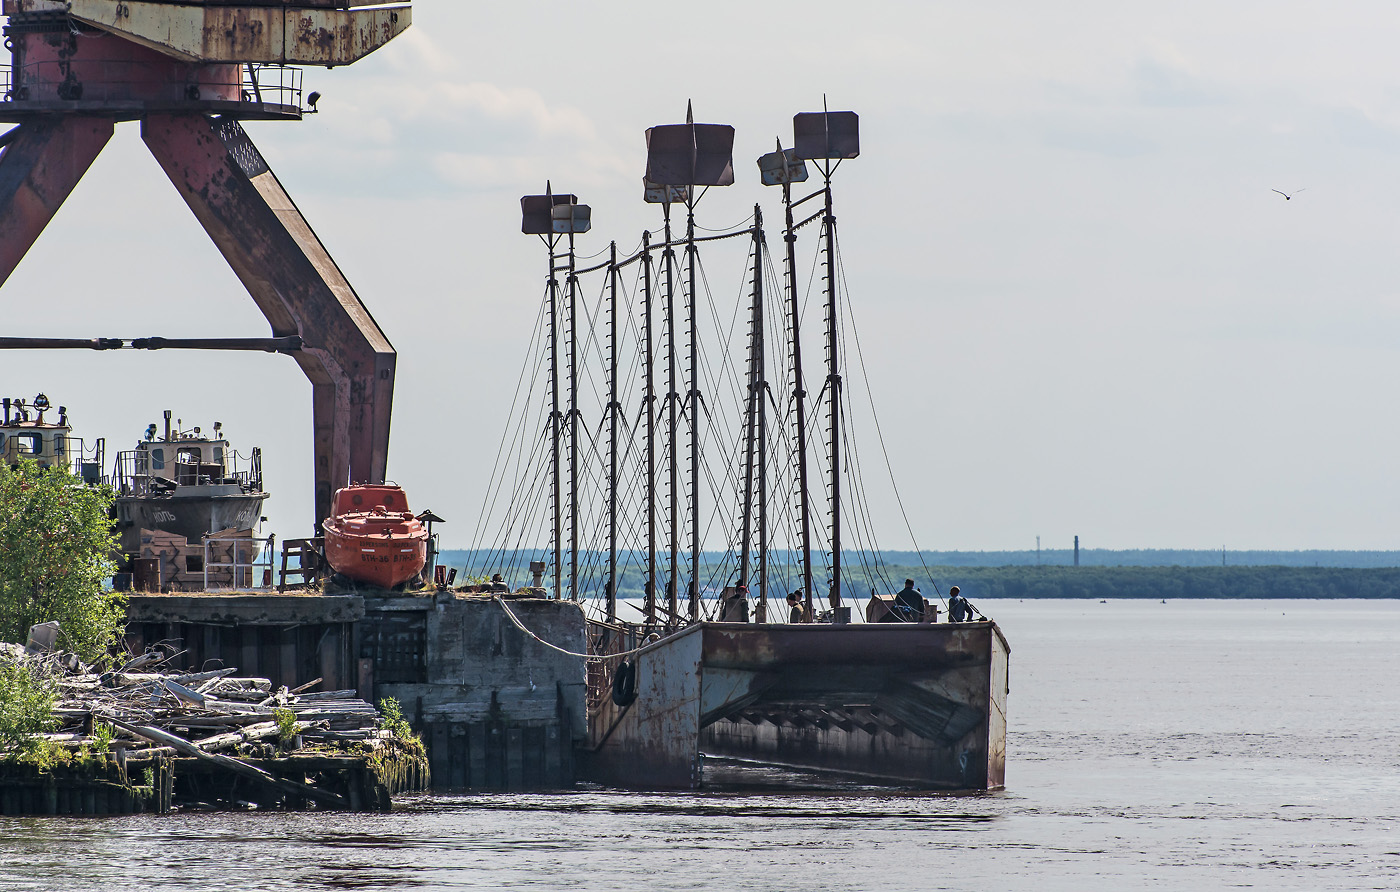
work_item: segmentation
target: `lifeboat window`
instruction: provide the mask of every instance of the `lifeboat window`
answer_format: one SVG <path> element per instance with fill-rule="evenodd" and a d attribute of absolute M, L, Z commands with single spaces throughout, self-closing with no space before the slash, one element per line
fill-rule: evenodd
<path fill-rule="evenodd" d="M 353 506 L 361 506 L 363 503 L 363 497 L 359 494 L 354 494 L 351 499 Z"/>
<path fill-rule="evenodd" d="M 391 494 L 385 494 L 383 501 L 385 506 L 393 507 L 394 503 L 394 496 Z"/>
<path fill-rule="evenodd" d="M 12 434 L 12 439 L 16 442 L 17 450 L 20 455 L 42 455 L 42 435 L 37 433 Z"/>
<path fill-rule="evenodd" d="M 162 448 L 150 449 L 151 465 L 154 470 L 163 470 L 165 466 L 164 452 Z"/>

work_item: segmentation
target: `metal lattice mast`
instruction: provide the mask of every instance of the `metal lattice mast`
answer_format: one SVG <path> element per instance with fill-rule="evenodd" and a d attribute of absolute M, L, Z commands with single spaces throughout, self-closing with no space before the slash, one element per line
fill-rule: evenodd
<path fill-rule="evenodd" d="M 647 557 L 648 565 L 645 592 L 645 615 L 648 626 L 656 623 L 656 610 L 657 546 L 655 470 L 655 360 L 654 356 L 652 258 L 650 250 L 650 231 L 644 231 L 642 239 L 643 248 L 642 259 L 644 297 L 645 379 L 646 392 L 644 397 L 646 452 L 646 474 L 645 479 L 647 511 Z"/>
<path fill-rule="evenodd" d="M 610 622 L 616 622 L 617 580 L 617 566 L 618 436 L 618 417 L 621 407 L 618 398 L 618 287 L 617 246 L 614 240 L 610 243 L 609 264 L 609 359 L 610 363 L 609 388 L 609 496 L 608 504 L 609 524 L 609 572 L 607 586 L 607 617 Z"/>
<path fill-rule="evenodd" d="M 700 398 L 698 359 L 698 296 L 696 286 L 697 249 L 695 243 L 694 201 L 687 203 L 688 216 L 686 240 L 688 292 L 687 312 L 688 316 L 689 382 L 687 397 L 689 421 L 690 470 L 691 572 L 689 584 L 689 617 L 692 622 L 699 618 L 700 543 L 701 527 L 699 475 L 699 404 Z"/>

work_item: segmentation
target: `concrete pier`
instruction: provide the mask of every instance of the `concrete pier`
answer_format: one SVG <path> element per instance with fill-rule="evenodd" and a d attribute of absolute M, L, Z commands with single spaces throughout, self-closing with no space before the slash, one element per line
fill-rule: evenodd
<path fill-rule="evenodd" d="M 183 651 L 173 665 L 199 670 L 232 666 L 288 689 L 322 677 L 318 690 L 353 690 L 369 702 L 392 696 L 428 748 L 433 788 L 512 790 L 565 788 L 575 780 L 574 751 L 586 738 L 585 659 L 551 649 L 517 628 L 494 598 L 444 592 L 412 594 L 362 590 L 356 593 L 132 595 L 129 600 L 127 643 L 136 652 L 161 641 Z M 587 652 L 586 623 L 579 604 L 542 599 L 508 600 L 519 621 L 541 639 L 576 654 Z"/>

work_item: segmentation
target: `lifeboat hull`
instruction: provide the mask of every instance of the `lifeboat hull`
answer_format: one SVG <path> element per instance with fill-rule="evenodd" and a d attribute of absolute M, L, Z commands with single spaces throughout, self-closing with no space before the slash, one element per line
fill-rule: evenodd
<path fill-rule="evenodd" d="M 399 487 L 392 485 L 356 485 L 337 490 L 333 499 L 333 514 L 323 524 L 326 559 L 333 569 L 348 579 L 387 589 L 394 588 L 418 576 L 427 561 L 428 534 L 424 526 L 408 509 L 406 496 Z"/>
<path fill-rule="evenodd" d="M 426 563 L 427 551 L 426 532 L 416 538 L 410 536 L 366 537 L 346 534 L 335 529 L 331 520 L 324 525 L 325 539 L 325 555 L 332 568 L 347 578 L 388 589 L 409 581 L 420 573 Z"/>

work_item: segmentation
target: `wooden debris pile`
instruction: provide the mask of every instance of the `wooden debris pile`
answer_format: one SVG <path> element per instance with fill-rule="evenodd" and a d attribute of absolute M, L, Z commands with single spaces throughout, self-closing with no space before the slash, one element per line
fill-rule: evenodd
<path fill-rule="evenodd" d="M 161 672 L 161 667 L 180 654 L 156 648 L 109 671 L 98 672 L 66 653 L 11 655 L 31 663 L 40 662 L 56 687 L 58 701 L 53 712 L 59 727 L 42 735 L 50 744 L 86 754 L 99 747 L 106 750 L 125 776 L 134 776 L 134 768 L 167 759 L 175 760 L 174 781 L 167 796 L 171 806 L 238 807 L 318 807 L 362 810 L 388 808 L 392 793 L 427 789 L 426 760 L 420 741 L 383 728 L 380 712 L 351 691 L 313 692 L 321 678 L 293 689 L 273 689 L 268 679 L 240 676 L 234 667 L 195 673 Z"/>

